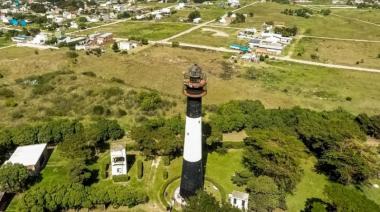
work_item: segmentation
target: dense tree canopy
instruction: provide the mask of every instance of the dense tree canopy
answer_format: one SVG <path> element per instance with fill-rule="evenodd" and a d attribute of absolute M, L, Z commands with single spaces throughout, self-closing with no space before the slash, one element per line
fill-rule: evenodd
<path fill-rule="evenodd" d="M 158 118 L 146 121 L 141 126 L 137 126 L 131 129 L 130 135 L 137 143 L 139 148 L 144 154 L 148 156 L 163 155 L 176 156 L 181 152 L 183 145 L 184 121 L 180 116 L 176 116 L 168 119 Z"/>
<path fill-rule="evenodd" d="M 225 203 L 221 204 L 211 195 L 204 191 L 198 191 L 195 196 L 189 198 L 185 207 L 184 208 L 184 212 L 198 212 L 203 211 L 224 212 L 239 212 L 240 210 L 236 208 L 231 207 L 230 205 Z"/>
<path fill-rule="evenodd" d="M 282 190 L 289 192 L 294 188 L 301 178 L 303 172 L 299 165 L 301 158 L 305 157 L 304 152 L 305 154 L 306 149 L 301 141 L 297 140 L 295 137 L 286 135 L 277 131 L 263 130 L 256 130 L 249 134 L 252 135 L 244 140 L 246 147 L 243 159 L 244 164 L 257 175 L 266 175 L 272 177 Z"/>
<path fill-rule="evenodd" d="M 247 189 L 250 194 L 249 205 L 250 210 L 259 212 L 263 212 L 272 211 L 276 208 L 281 208 L 281 200 L 283 200 L 283 196 L 273 179 L 267 176 L 260 176 L 258 177 L 254 177 L 249 180 L 247 184 Z"/>
<path fill-rule="evenodd" d="M 333 184 L 326 186 L 325 191 L 326 194 L 336 209 L 337 212 L 376 212 L 380 211 L 380 206 L 371 200 L 370 200 L 363 194 L 357 190 L 353 188 L 346 187 L 339 184 Z"/>
<path fill-rule="evenodd" d="M 115 207 L 122 206 L 127 206 L 131 207 L 147 201 L 148 199 L 147 195 L 143 192 L 132 187 L 113 184 L 98 184 L 94 186 L 88 187 L 83 186 L 82 184 L 73 183 L 71 184 L 62 184 L 38 186 L 34 187 L 26 192 L 22 197 L 18 206 L 18 211 L 58 211 L 64 209 L 75 208 L 77 209 L 82 208 L 90 208 L 96 205 L 111 205 Z"/>
<path fill-rule="evenodd" d="M 26 167 L 20 164 L 14 164 L 9 163 L 2 165 L 0 168 L 0 191 L 7 192 L 19 192 L 25 190 L 28 184 L 29 172 Z"/>

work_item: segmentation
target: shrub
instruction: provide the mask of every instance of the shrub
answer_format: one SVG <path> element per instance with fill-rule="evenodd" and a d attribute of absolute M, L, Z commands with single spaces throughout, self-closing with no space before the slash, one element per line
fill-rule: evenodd
<path fill-rule="evenodd" d="M 121 84 L 125 84 L 124 80 L 118 78 L 112 77 L 111 80 L 113 82 L 120 83 Z"/>
<path fill-rule="evenodd" d="M 348 101 L 352 101 L 352 97 L 349 97 L 349 96 L 345 98 L 347 102 Z"/>
<path fill-rule="evenodd" d="M 77 53 L 74 51 L 68 51 L 66 54 L 67 57 L 73 59 L 78 57 L 79 56 L 78 53 Z"/>
<path fill-rule="evenodd" d="M 93 107 L 93 114 L 96 115 L 103 115 L 104 113 L 104 107 L 100 105 L 97 105 Z"/>
<path fill-rule="evenodd" d="M 0 97 L 11 98 L 9 97 L 14 97 L 14 92 L 11 90 L 7 88 L 0 88 Z"/>
<path fill-rule="evenodd" d="M 144 45 L 148 45 L 149 43 L 149 42 L 146 38 L 142 38 L 141 41 L 142 44 Z"/>
<path fill-rule="evenodd" d="M 195 10 L 197 11 L 192 11 L 188 16 L 189 21 L 193 21 L 195 18 L 199 18 L 201 16 L 199 11 Z"/>
<path fill-rule="evenodd" d="M 169 166 L 170 164 L 170 160 L 169 156 L 163 156 L 163 162 L 165 166 Z"/>
<path fill-rule="evenodd" d="M 129 180 L 129 176 L 126 174 L 124 175 L 122 175 L 112 176 L 113 181 L 116 182 L 127 182 Z"/>
<path fill-rule="evenodd" d="M 166 170 L 164 170 L 163 174 L 163 178 L 164 180 L 168 179 L 168 171 Z"/>
<path fill-rule="evenodd" d="M 82 76 L 83 75 L 91 77 L 96 77 L 96 74 L 94 72 L 90 71 L 85 71 L 87 72 L 82 72 Z"/>
<path fill-rule="evenodd" d="M 143 166 L 143 162 L 140 160 L 138 160 L 137 163 L 137 167 L 138 171 L 137 175 L 138 179 L 141 179 L 143 176 L 143 171 L 144 167 Z"/>
<path fill-rule="evenodd" d="M 108 171 L 107 173 L 109 166 L 109 162 L 104 162 L 106 163 L 102 163 L 99 171 L 100 173 L 100 178 L 102 179 L 106 179 L 108 176 Z"/>
<path fill-rule="evenodd" d="M 173 41 L 172 43 L 172 47 L 179 47 L 180 45 L 181 44 L 177 41 Z"/>

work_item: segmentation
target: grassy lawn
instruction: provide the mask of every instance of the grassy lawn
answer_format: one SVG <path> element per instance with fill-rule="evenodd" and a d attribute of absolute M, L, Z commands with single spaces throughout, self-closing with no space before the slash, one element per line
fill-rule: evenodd
<path fill-rule="evenodd" d="M 239 31 L 240 30 L 227 28 L 207 27 L 203 27 L 203 28 L 195 30 L 192 32 L 184 35 L 173 40 L 179 42 L 195 44 L 212 46 L 219 47 L 228 47 L 232 44 L 241 44 L 243 45 L 247 43 L 247 41 L 238 39 L 237 35 Z"/>
<path fill-rule="evenodd" d="M 307 160 L 303 160 L 301 165 L 304 171 L 303 177 L 298 185 L 297 185 L 293 195 L 288 195 L 286 198 L 286 202 L 288 207 L 288 211 L 301 211 L 305 206 L 305 201 L 309 198 L 318 198 L 326 200 L 325 194 L 323 192 L 326 185 L 330 183 L 327 177 L 323 175 L 315 173 L 314 166 L 316 162 L 316 158 L 311 157 Z"/>
<path fill-rule="evenodd" d="M 7 46 L 12 44 L 11 41 L 8 40 L 4 37 L 0 37 L 0 47 L 2 47 Z"/>
<path fill-rule="evenodd" d="M 316 14 L 308 19 L 301 17 L 285 15 L 280 12 L 287 8 L 292 9 L 302 8 L 300 6 L 272 3 L 262 3 L 242 9 L 240 13 L 247 13 L 251 12 L 254 13 L 254 17 L 249 17 L 246 19 L 246 23 L 235 24 L 231 24 L 231 26 L 242 27 L 256 27 L 260 29 L 262 24 L 267 21 L 273 21 L 277 24 L 281 24 L 289 26 L 297 26 L 303 34 L 316 36 L 320 36 L 342 38 L 362 39 L 375 40 L 380 40 L 380 27 L 378 27 L 356 21 L 330 15 L 331 16 L 321 16 Z"/>
<path fill-rule="evenodd" d="M 378 10 L 376 9 L 332 9 L 332 13 L 334 14 L 343 16 L 351 18 L 356 18 L 361 20 L 370 22 L 378 24 L 380 24 L 380 14 Z"/>
<path fill-rule="evenodd" d="M 361 189 L 367 197 L 375 202 L 380 205 L 380 190 L 379 188 L 375 188 L 371 185 L 364 185 L 361 188 Z M 380 180 L 378 179 L 369 180 L 371 184 L 376 184 L 380 185 Z"/>
<path fill-rule="evenodd" d="M 243 141 L 247 136 L 248 138 L 248 136 L 244 130 L 237 132 L 236 131 L 228 133 L 223 133 L 223 138 L 222 140 L 224 141 L 239 142 Z"/>
<path fill-rule="evenodd" d="M 230 193 L 234 190 L 242 191 L 245 189 L 232 183 L 231 178 L 235 173 L 236 171 L 240 171 L 244 169 L 242 164 L 242 160 L 243 150 L 230 150 L 224 155 L 219 154 L 215 153 L 208 154 L 206 169 L 206 176 L 211 178 L 224 187 L 226 194 Z"/>
<path fill-rule="evenodd" d="M 149 22 L 143 21 L 144 22 L 134 21 L 128 21 L 130 22 L 125 22 L 103 27 L 85 31 L 86 32 L 79 32 L 79 34 L 84 35 L 90 34 L 96 32 L 110 32 L 114 33 L 114 37 L 127 38 L 134 37 L 145 38 L 149 40 L 160 40 L 169 37 L 187 29 L 193 26 L 189 24 L 173 23 L 157 23 L 153 21 Z"/>
<path fill-rule="evenodd" d="M 302 59 L 308 60 L 312 60 L 310 55 L 318 55 L 320 59 L 314 59 L 314 61 L 320 61 L 318 62 L 328 63 L 359 66 L 374 68 L 380 68 L 380 58 L 377 57 L 380 56 L 380 43 L 355 42 L 347 41 L 330 40 L 307 38 L 302 38 L 298 43 L 292 56 L 292 57 Z M 359 62 L 363 60 L 363 63 Z"/>

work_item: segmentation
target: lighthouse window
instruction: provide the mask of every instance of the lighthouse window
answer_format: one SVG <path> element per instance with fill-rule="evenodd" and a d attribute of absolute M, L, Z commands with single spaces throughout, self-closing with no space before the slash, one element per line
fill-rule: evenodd
<path fill-rule="evenodd" d="M 236 206 L 237 200 L 235 197 L 233 200 L 233 204 L 235 204 Z"/>

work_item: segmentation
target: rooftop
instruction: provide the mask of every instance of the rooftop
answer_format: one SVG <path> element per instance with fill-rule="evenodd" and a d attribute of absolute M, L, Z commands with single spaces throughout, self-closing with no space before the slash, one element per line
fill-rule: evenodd
<path fill-rule="evenodd" d="M 17 148 L 10 158 L 10 159 L 5 162 L 6 163 L 13 163 L 13 164 L 17 163 L 21 164 L 25 166 L 33 165 L 37 164 L 37 163 L 41 156 L 47 145 L 46 143 L 42 144 L 38 144 L 23 146 L 17 147 Z"/>
<path fill-rule="evenodd" d="M 249 194 L 244 192 L 234 191 L 230 194 L 234 197 L 237 198 L 241 199 L 245 200 L 243 199 L 247 199 L 249 198 Z"/>

